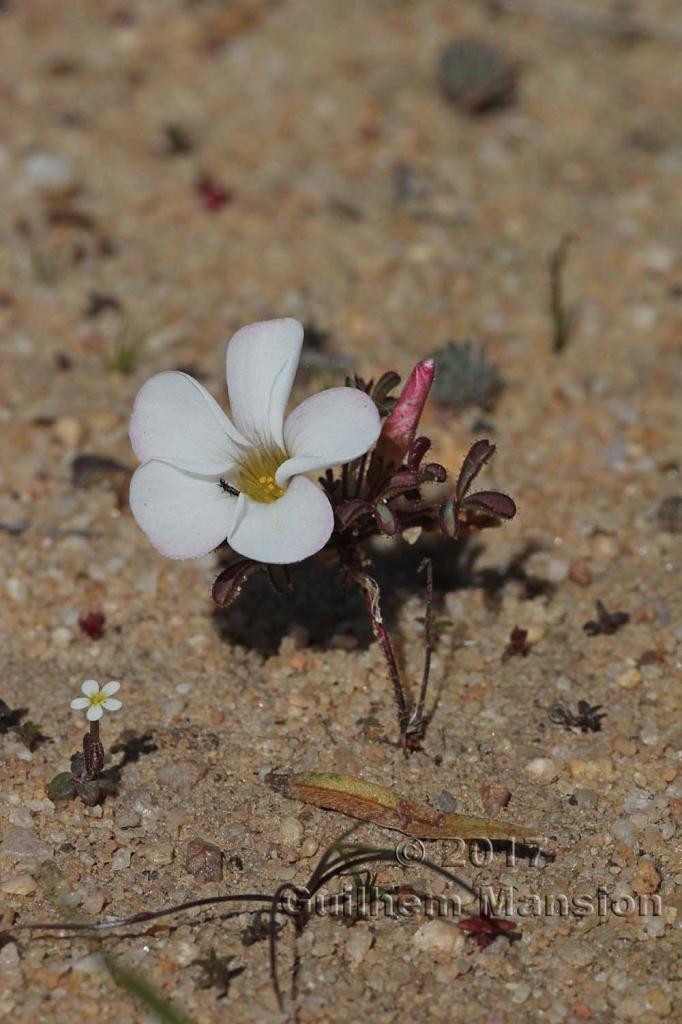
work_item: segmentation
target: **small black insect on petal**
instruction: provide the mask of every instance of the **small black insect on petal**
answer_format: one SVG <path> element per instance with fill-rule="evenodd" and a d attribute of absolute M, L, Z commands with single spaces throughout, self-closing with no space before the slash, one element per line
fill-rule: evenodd
<path fill-rule="evenodd" d="M 223 491 L 237 497 L 239 496 L 240 492 L 222 478 L 220 478 L 219 483 L 220 486 Z"/>

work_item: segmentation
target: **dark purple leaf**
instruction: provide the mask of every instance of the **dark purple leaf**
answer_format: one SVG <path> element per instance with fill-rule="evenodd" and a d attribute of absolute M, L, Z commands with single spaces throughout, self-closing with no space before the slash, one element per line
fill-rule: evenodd
<path fill-rule="evenodd" d="M 238 559 L 220 573 L 213 584 L 212 593 L 213 600 L 221 607 L 227 608 L 237 599 L 246 580 L 255 572 L 261 568 L 261 564 L 250 559 Z"/>
<path fill-rule="evenodd" d="M 439 517 L 441 529 L 444 534 L 452 539 L 456 538 L 458 533 L 458 504 L 454 496 L 451 496 L 442 503 L 439 513 Z"/>
<path fill-rule="evenodd" d="M 284 595 L 291 593 L 293 589 L 293 584 L 289 567 L 288 565 L 274 564 L 276 565 L 268 565 L 267 571 L 270 582 L 277 592 Z"/>
<path fill-rule="evenodd" d="M 500 492 L 492 491 L 481 491 L 469 496 L 461 503 L 464 508 L 480 509 L 498 518 L 509 519 L 513 518 L 517 511 L 515 503 L 511 497 Z"/>
<path fill-rule="evenodd" d="M 413 490 L 419 486 L 419 477 L 417 473 L 409 470 L 405 470 L 393 474 L 382 489 L 382 498 L 385 499 L 390 496 L 395 496 L 404 492 Z"/>
<path fill-rule="evenodd" d="M 361 499 L 351 499 L 338 506 L 335 511 L 337 520 L 341 529 L 346 529 L 362 515 L 372 511 L 371 505 L 367 502 Z"/>
<path fill-rule="evenodd" d="M 422 436 L 416 438 L 412 443 L 408 451 L 405 462 L 408 468 L 414 471 L 418 470 L 425 455 L 431 446 L 431 442 L 429 438 Z"/>
<path fill-rule="evenodd" d="M 427 481 L 431 481 L 441 484 L 447 479 L 447 471 L 443 466 L 437 463 L 428 463 L 421 469 L 420 478 L 422 482 Z"/>
<path fill-rule="evenodd" d="M 375 517 L 379 530 L 384 534 L 388 536 L 394 536 L 399 532 L 400 528 L 399 520 L 390 507 L 382 502 L 378 502 L 374 509 Z"/>
<path fill-rule="evenodd" d="M 474 480 L 483 467 L 495 452 L 495 447 L 486 438 L 478 441 L 472 446 L 464 460 L 457 482 L 456 493 L 458 499 L 462 500 L 468 492 Z"/>
<path fill-rule="evenodd" d="M 388 371 L 381 376 L 372 390 L 371 396 L 377 405 L 381 405 L 388 396 L 391 391 L 399 384 L 401 379 L 399 374 L 394 371 Z"/>

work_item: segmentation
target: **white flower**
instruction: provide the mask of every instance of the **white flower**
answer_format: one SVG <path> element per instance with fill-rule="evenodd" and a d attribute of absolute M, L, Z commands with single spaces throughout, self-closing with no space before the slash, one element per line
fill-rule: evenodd
<path fill-rule="evenodd" d="M 100 689 L 99 684 L 94 680 L 87 680 L 82 684 L 81 691 L 86 696 L 76 698 L 71 701 L 70 705 L 73 710 L 83 710 L 87 708 L 86 717 L 89 721 L 96 721 L 101 718 L 105 710 L 112 712 L 120 710 L 122 702 L 113 696 L 120 688 L 120 683 L 116 681 L 109 682 Z"/>
<path fill-rule="evenodd" d="M 374 402 L 364 392 L 348 387 L 329 388 L 305 400 L 285 418 L 285 412 L 301 351 L 304 328 L 294 319 L 282 319 L 251 324 L 237 331 L 227 346 L 226 369 L 232 419 L 228 418 L 205 388 L 190 376 L 178 371 L 162 372 L 146 382 L 136 397 L 130 425 L 130 443 L 143 465 L 134 473 L 130 490 L 130 506 L 136 520 L 153 545 L 169 558 L 188 559 L 205 555 L 226 540 L 234 551 L 260 562 L 286 564 L 303 560 L 325 546 L 333 528 L 333 511 L 326 494 L 304 474 L 350 461 L 366 453 L 380 434 L 380 418 Z"/>

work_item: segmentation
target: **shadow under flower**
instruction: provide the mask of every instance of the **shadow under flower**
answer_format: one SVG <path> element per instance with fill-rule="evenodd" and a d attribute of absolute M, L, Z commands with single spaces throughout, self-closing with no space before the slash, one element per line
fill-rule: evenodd
<path fill-rule="evenodd" d="M 271 586 L 265 573 L 258 573 L 246 582 L 237 602 L 227 609 L 216 608 L 212 619 L 214 627 L 224 641 L 254 650 L 266 657 L 276 654 L 284 638 L 303 628 L 307 634 L 309 646 L 319 649 L 344 646 L 367 649 L 374 641 L 363 598 L 356 586 L 344 586 L 341 567 L 334 562 L 322 565 L 309 562 L 291 567 L 293 591 L 283 596 Z M 551 593 L 552 584 L 527 572 L 525 565 L 537 547 L 527 544 L 500 567 L 478 567 L 486 546 L 474 537 L 454 542 L 435 533 L 425 534 L 412 546 L 399 537 L 383 548 L 378 546 L 372 550 L 373 572 L 383 595 L 382 606 L 388 628 L 395 628 L 405 601 L 413 596 L 424 597 L 424 578 L 417 570 L 425 557 L 432 559 L 434 586 L 434 611 L 439 614 L 445 594 L 457 590 L 482 589 L 494 605 L 506 585 L 516 581 L 527 599 Z"/>

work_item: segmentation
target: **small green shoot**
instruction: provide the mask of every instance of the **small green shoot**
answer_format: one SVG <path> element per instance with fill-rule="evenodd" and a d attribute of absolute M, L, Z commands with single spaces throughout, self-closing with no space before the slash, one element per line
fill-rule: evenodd
<path fill-rule="evenodd" d="M 106 953 L 101 953 L 102 959 L 115 984 L 139 1003 L 143 1009 L 152 1014 L 162 1024 L 191 1024 L 190 1020 L 180 1012 L 135 971 L 123 964 Z"/>
<path fill-rule="evenodd" d="M 567 346 L 571 338 L 576 322 L 576 313 L 574 309 L 566 305 L 564 290 L 564 271 L 570 248 L 576 237 L 567 232 L 563 237 L 549 259 L 550 295 L 550 309 L 553 328 L 552 341 L 552 349 L 554 353 L 561 353 Z"/>
<path fill-rule="evenodd" d="M 108 365 L 109 369 L 126 377 L 133 373 L 139 364 L 141 345 L 140 340 L 132 339 L 129 328 L 123 326 L 117 334 Z"/>

